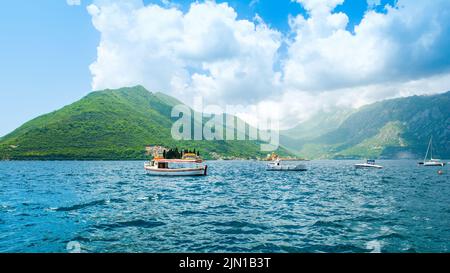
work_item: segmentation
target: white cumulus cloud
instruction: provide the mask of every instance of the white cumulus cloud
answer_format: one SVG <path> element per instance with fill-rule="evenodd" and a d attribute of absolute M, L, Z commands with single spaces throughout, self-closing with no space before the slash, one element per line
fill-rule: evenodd
<path fill-rule="evenodd" d="M 269 28 L 263 23 L 256 23 L 245 20 L 238 20 L 236 12 L 226 4 L 218 4 L 214 2 L 193 3 L 186 14 L 175 8 L 166 8 L 155 5 L 144 6 L 131 1 L 111 2 L 89 5 L 88 10 L 92 17 L 94 25 L 101 34 L 101 41 L 98 47 L 97 61 L 91 65 L 94 89 L 113 88 L 137 84 L 142 84 L 151 90 L 161 91 L 187 99 L 192 98 L 193 94 L 228 102 L 235 100 L 253 101 L 271 94 L 276 85 L 279 77 L 273 70 L 276 54 L 281 42 L 281 34 Z"/>
<path fill-rule="evenodd" d="M 290 20 L 292 28 L 296 33 L 296 37 L 289 49 L 289 57 L 285 63 L 285 80 L 287 84 L 302 90 L 321 91 L 389 82 L 414 80 L 440 73 L 448 73 L 450 69 L 450 53 L 448 48 L 450 29 L 450 21 L 446 19 L 450 11 L 450 1 L 398 1 L 398 7 L 387 7 L 388 11 L 384 14 L 373 11 L 368 11 L 359 25 L 355 27 L 354 35 L 345 29 L 349 18 L 343 13 L 332 13 L 332 7 L 342 1 L 337 1 L 324 1 L 324 7 L 316 3 L 311 9 L 311 16 L 307 19 L 300 15 Z M 315 12 L 316 8 L 322 12 Z"/>

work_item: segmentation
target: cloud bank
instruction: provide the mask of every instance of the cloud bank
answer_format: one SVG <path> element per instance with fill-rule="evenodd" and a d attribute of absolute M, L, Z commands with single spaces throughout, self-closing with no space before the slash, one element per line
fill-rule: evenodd
<path fill-rule="evenodd" d="M 95 27 L 101 34 L 101 40 L 97 50 L 97 59 L 90 67 L 93 77 L 92 86 L 94 90 L 143 84 L 148 90 L 165 92 L 191 104 L 194 96 L 202 96 L 207 103 L 254 104 L 270 113 L 278 112 L 286 127 L 307 118 L 316 111 L 333 105 L 358 106 L 385 98 L 446 91 L 450 88 L 450 3 L 446 0 L 422 1 L 399 0 L 395 6 L 385 6 L 385 12 L 379 13 L 370 7 L 380 3 L 373 0 L 360 23 L 353 32 L 347 31 L 348 16 L 333 10 L 345 0 L 295 0 L 307 10 L 308 16 L 298 15 L 289 17 L 290 33 L 283 33 L 271 28 L 257 14 L 254 20 L 240 20 L 235 10 L 226 3 L 219 4 L 211 1 L 192 3 L 188 11 L 184 13 L 175 5 L 144 5 L 141 0 L 126 0 L 122 1 L 98 0 L 87 7 Z M 247 113 L 246 118 L 250 120 L 259 118 Z"/>

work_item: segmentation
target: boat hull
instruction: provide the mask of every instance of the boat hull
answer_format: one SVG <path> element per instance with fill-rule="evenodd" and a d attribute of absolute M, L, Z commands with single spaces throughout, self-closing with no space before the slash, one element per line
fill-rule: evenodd
<path fill-rule="evenodd" d="M 355 168 L 359 169 L 362 168 L 367 168 L 382 169 L 383 167 L 379 165 L 369 164 L 355 164 L 355 166 L 354 164 Z"/>
<path fill-rule="evenodd" d="M 145 169 L 149 175 L 160 176 L 206 176 L 207 174 L 207 166 L 202 166 L 204 167 L 196 168 L 192 168 L 172 169 L 161 169 L 149 167 L 145 167 Z"/>
<path fill-rule="evenodd" d="M 437 166 L 442 167 L 446 164 L 442 162 L 425 162 L 421 165 L 428 167 L 435 167 Z"/>

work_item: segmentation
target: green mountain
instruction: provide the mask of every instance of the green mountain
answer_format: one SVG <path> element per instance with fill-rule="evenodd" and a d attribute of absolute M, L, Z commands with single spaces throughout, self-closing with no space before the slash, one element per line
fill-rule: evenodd
<path fill-rule="evenodd" d="M 309 123 L 316 122 L 319 128 L 314 131 L 321 133 L 312 137 L 302 134 L 295 134 L 295 131 L 282 132 L 291 139 L 287 146 L 282 139 L 281 144 L 292 149 L 297 153 L 307 158 L 365 158 L 369 157 L 378 158 L 423 158 L 430 137 L 432 136 L 436 155 L 442 158 L 450 158 L 450 92 L 447 93 L 429 96 L 414 96 L 383 101 L 363 107 L 347 116 L 330 112 L 329 120 L 336 120 L 334 129 L 332 125 L 323 122 L 323 117 L 317 120 L 311 119 Z M 322 127 L 333 128 L 331 130 L 320 132 Z M 297 127 L 308 128 L 308 124 L 301 124 Z"/>
<path fill-rule="evenodd" d="M 260 151 L 260 141 L 177 141 L 171 138 L 171 128 L 174 121 L 170 116 L 173 106 L 183 104 L 172 97 L 159 93 L 151 93 L 141 86 L 93 92 L 80 100 L 57 111 L 36 118 L 26 123 L 11 133 L 0 139 L 0 159 L 29 159 L 60 160 L 71 159 L 88 160 L 101 159 L 105 160 L 144 159 L 144 145 L 159 145 L 200 150 L 204 158 L 223 157 L 231 157 L 248 158 L 263 157 L 267 154 Z M 290 154 L 281 148 L 278 153 L 285 154 Z"/>
<path fill-rule="evenodd" d="M 170 116 L 173 106 L 183 104 L 174 98 L 160 93 L 152 93 L 140 86 L 135 87 L 93 92 L 80 100 L 59 110 L 36 118 L 26 123 L 11 133 L 0 139 L 0 159 L 78 159 L 82 160 L 97 159 L 144 159 L 144 145 L 159 145 L 200 150 L 205 158 L 248 158 L 265 157 L 266 153 L 260 151 L 260 141 L 177 141 L 171 138 L 171 128 L 174 121 Z M 290 130 L 283 131 L 280 137 L 282 147 L 277 152 L 282 155 L 293 153 L 308 158 L 423 158 L 429 139 L 433 135 L 434 156 L 444 158 L 450 158 L 450 92 L 443 94 L 428 96 L 417 96 L 387 100 L 363 107 L 357 110 L 343 109 L 331 109 L 317 114 L 312 118 Z M 246 125 L 246 135 L 250 127 Z"/>
<path fill-rule="evenodd" d="M 333 109 L 324 110 L 320 111 L 304 122 L 291 129 L 284 131 L 283 135 L 298 139 L 311 140 L 337 129 L 354 111 L 353 109 L 349 108 L 331 108 Z"/>
<path fill-rule="evenodd" d="M 280 143 L 289 150 L 298 154 L 302 146 L 325 134 L 337 129 L 354 111 L 352 108 L 332 108 L 325 111 L 320 111 L 306 121 L 301 123 L 293 128 L 280 132 Z"/>

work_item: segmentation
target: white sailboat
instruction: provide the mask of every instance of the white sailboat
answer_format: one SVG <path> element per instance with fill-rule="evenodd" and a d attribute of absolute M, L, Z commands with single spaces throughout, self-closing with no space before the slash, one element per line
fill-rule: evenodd
<path fill-rule="evenodd" d="M 441 167 L 445 165 L 445 163 L 440 161 L 440 159 L 434 159 L 432 154 L 433 150 L 432 141 L 432 137 L 431 137 L 429 142 L 427 150 L 423 163 L 419 163 L 420 165 L 427 166 L 441 166 Z M 427 160 L 428 154 L 429 152 L 430 154 L 430 160 Z"/>

